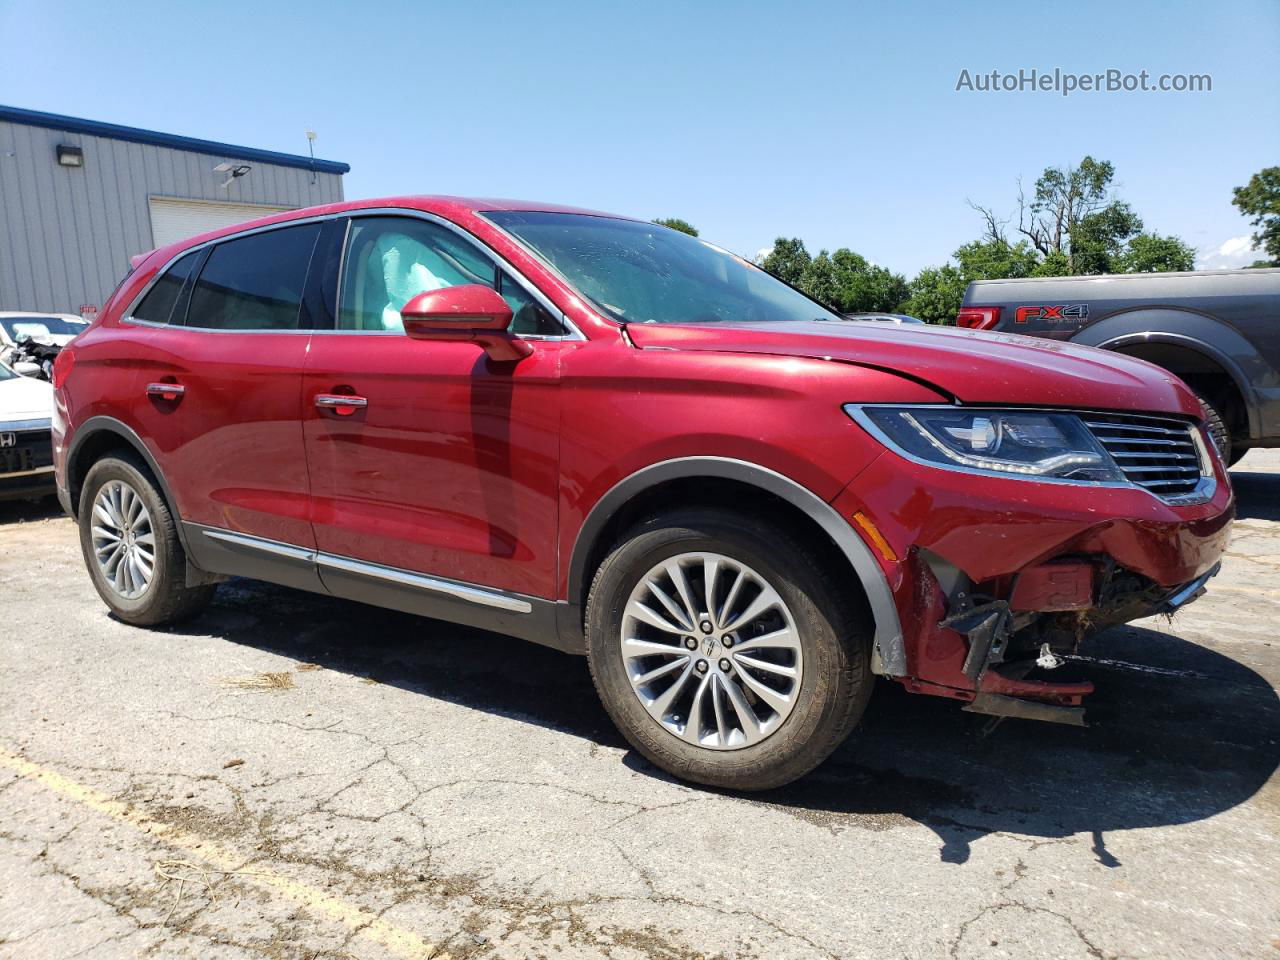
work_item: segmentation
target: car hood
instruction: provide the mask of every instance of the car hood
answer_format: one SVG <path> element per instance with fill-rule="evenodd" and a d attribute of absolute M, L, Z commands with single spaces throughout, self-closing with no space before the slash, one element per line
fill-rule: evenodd
<path fill-rule="evenodd" d="M 51 418 L 53 409 L 54 392 L 52 385 L 44 381 L 22 376 L 0 381 L 0 424 L 14 421 Z"/>
<path fill-rule="evenodd" d="M 815 321 L 766 323 L 712 323 L 693 325 L 629 324 L 626 332 L 640 349 L 678 349 L 807 357 L 843 362 L 892 372 L 924 383 L 963 403 L 1092 408 L 1200 415 L 1197 400 L 1175 376 L 1147 362 L 1096 348 L 1014 335 L 946 327 Z"/>

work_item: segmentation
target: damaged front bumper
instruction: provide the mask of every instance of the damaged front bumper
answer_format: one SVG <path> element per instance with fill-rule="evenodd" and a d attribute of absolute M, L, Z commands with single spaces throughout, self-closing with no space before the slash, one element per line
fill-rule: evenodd
<path fill-rule="evenodd" d="M 1090 682 L 1055 682 L 1054 671 L 1064 657 L 1076 654 L 1083 639 L 1109 627 L 1152 615 L 1173 613 L 1199 597 L 1220 567 L 1234 513 L 1229 483 L 1219 464 L 1216 488 L 1210 501 L 1182 506 L 1166 503 L 1146 492 L 947 475 L 888 455 L 880 458 L 832 503 L 844 516 L 868 516 L 893 553 L 879 555 L 904 627 L 901 649 L 874 651 L 873 668 L 916 692 L 956 699 L 972 712 L 1083 724 L 1083 699 L 1094 690 Z"/>
<path fill-rule="evenodd" d="M 1083 637 L 1111 625 L 1151 615 L 1171 615 L 1204 594 L 1207 582 L 1221 570 L 1221 563 L 1183 586 L 1168 589 L 1134 582 L 1132 577 L 1123 577 L 1123 587 L 1115 589 L 1113 569 L 1098 591 L 1099 604 L 1082 604 L 1081 599 L 1094 597 L 1093 582 L 1081 573 L 1094 566 L 1087 562 L 1068 562 L 1035 567 L 1018 575 L 1010 600 L 973 601 L 973 587 L 962 574 L 959 581 L 968 589 L 955 589 L 946 599 L 948 614 L 936 626 L 962 635 L 969 645 L 961 670 L 974 685 L 975 697 L 964 709 L 970 712 L 1084 725 L 1082 699 L 1094 690 L 1091 683 L 1055 683 L 1049 679 L 1026 680 L 1033 668 L 1051 672 L 1063 663 L 1059 654 L 1076 654 Z M 1036 582 L 1055 581 L 1063 588 L 1042 601 L 1055 609 L 1015 610 L 1027 603 L 1024 577 Z M 954 578 L 959 571 L 925 550 L 924 555 L 937 580 L 938 574 Z"/>

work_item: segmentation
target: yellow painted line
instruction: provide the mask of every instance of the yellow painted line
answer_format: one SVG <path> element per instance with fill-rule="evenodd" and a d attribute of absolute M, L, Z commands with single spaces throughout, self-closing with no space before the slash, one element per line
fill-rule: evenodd
<path fill-rule="evenodd" d="M 247 857 L 228 847 L 176 826 L 153 819 L 135 807 L 38 765 L 0 746 L 0 765 L 13 770 L 19 775 L 96 812 L 128 825 L 209 864 L 220 872 L 237 872 L 242 879 L 276 892 L 316 913 L 338 922 L 381 944 L 394 953 L 417 960 L 449 960 L 449 954 L 441 952 L 414 933 L 376 916 L 369 910 L 343 901 L 311 885 L 291 879 L 265 866 L 255 865 L 251 872 L 242 872 L 242 867 Z"/>

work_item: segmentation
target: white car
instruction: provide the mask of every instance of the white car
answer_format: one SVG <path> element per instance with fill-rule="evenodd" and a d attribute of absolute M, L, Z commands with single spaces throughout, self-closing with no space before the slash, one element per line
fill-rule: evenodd
<path fill-rule="evenodd" d="M 35 311 L 0 311 L 0 363 L 5 363 L 25 376 L 42 376 L 40 364 L 18 359 L 14 352 L 20 341 L 30 339 L 35 342 L 49 345 L 64 346 L 87 327 L 88 323 L 77 315 L 42 313 Z"/>
<path fill-rule="evenodd" d="M 36 311 L 0 311 L 0 346 L 13 347 L 19 340 L 29 337 L 39 341 L 63 346 L 88 326 L 87 322 L 77 315 L 43 313 Z"/>
<path fill-rule="evenodd" d="M 51 420 L 55 391 L 50 383 L 19 375 L 7 366 L 0 364 L 0 499 L 34 498 L 54 493 L 54 485 L 51 437 Z"/>

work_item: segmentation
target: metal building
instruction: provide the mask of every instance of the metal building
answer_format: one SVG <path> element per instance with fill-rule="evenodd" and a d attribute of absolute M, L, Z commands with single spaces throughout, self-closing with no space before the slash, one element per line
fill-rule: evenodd
<path fill-rule="evenodd" d="M 276 212 L 343 200 L 342 175 L 350 170 L 347 164 L 203 140 L 0 105 L 0 310 L 25 310 L 92 315 L 126 273 L 132 256 L 195 234 Z"/>

